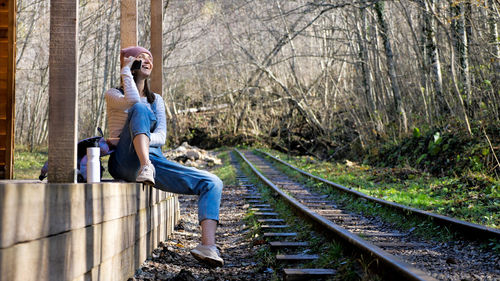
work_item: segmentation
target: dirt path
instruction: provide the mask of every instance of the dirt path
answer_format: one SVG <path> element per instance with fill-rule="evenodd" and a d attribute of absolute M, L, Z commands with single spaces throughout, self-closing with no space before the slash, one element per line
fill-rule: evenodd
<path fill-rule="evenodd" d="M 208 280 L 270 280 L 272 275 L 263 272 L 267 269 L 262 268 L 254 258 L 257 247 L 252 247 L 252 240 L 245 235 L 248 231 L 246 226 L 242 220 L 244 217 L 248 207 L 243 199 L 244 187 L 236 186 L 224 186 L 221 206 L 220 225 L 217 231 L 217 243 L 220 248 L 222 256 L 225 261 L 224 267 L 212 269 L 200 264 L 190 255 L 189 250 L 197 245 L 200 240 L 200 231 L 197 216 L 197 196 L 187 196 L 183 195 L 179 197 L 181 205 L 181 220 L 180 227 L 174 233 L 172 238 L 162 243 L 158 248 L 154 250 L 151 258 L 145 261 L 137 271 L 134 277 L 129 280 Z"/>

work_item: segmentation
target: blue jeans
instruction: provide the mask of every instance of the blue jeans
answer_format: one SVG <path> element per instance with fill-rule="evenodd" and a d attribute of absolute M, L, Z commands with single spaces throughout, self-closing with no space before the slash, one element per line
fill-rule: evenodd
<path fill-rule="evenodd" d="M 206 219 L 210 219 L 219 221 L 219 211 L 223 182 L 216 176 L 208 172 L 189 167 L 184 166 L 175 162 L 167 160 L 163 155 L 160 147 L 150 147 L 150 160 L 156 169 L 155 182 L 155 187 L 164 191 L 182 194 L 199 195 L 198 206 L 198 218 L 200 222 Z M 146 105 L 141 103 L 137 103 L 129 109 L 128 119 L 121 133 L 119 143 L 110 157 L 108 165 L 110 174 L 115 178 L 131 182 L 135 182 L 140 166 L 139 160 L 133 145 L 133 137 L 139 134 L 144 134 L 150 137 L 150 132 L 153 131 L 156 125 L 156 117 L 154 113 L 150 111 Z"/>

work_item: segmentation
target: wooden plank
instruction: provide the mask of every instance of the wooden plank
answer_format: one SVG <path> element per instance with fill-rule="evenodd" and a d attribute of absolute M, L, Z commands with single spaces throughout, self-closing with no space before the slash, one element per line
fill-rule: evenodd
<path fill-rule="evenodd" d="M 333 277 L 336 273 L 336 271 L 332 269 L 293 269 L 288 268 L 284 269 L 284 280 L 288 281 L 311 280 L 315 280 L 329 278 Z"/>
<path fill-rule="evenodd" d="M 282 229 L 287 228 L 290 226 L 288 225 L 261 225 L 260 228 L 264 230 L 267 229 Z"/>
<path fill-rule="evenodd" d="M 8 137 L 5 135 L 0 135 L 0 150 L 6 150 L 8 149 L 7 142 Z M 0 159 L 0 162 L 5 164 L 5 159 Z"/>
<path fill-rule="evenodd" d="M 2 136 L 6 136 L 7 134 L 7 127 L 8 123 L 7 120 L 4 120 L 0 119 L 0 135 Z"/>
<path fill-rule="evenodd" d="M 162 30 L 163 22 L 163 0 L 151 0 L 151 52 L 153 56 L 154 60 L 154 67 L 153 71 L 151 75 L 151 90 L 157 94 L 162 95 L 163 77 L 163 28 Z"/>
<path fill-rule="evenodd" d="M 283 223 L 286 222 L 282 219 L 258 219 L 257 221 L 260 223 Z"/>
<path fill-rule="evenodd" d="M 5 90 L 6 92 L 7 88 L 7 81 L 6 77 L 0 77 L 0 90 Z"/>
<path fill-rule="evenodd" d="M 48 139 L 49 149 L 48 158 L 49 164 L 48 181 L 52 183 L 67 183 L 76 182 L 76 167 L 77 121 L 77 95 L 78 79 L 77 74 L 78 68 L 77 64 L 78 46 L 77 42 L 78 26 L 78 1 L 68 0 L 50 0 L 50 29 L 49 74 L 49 135 Z"/>
<path fill-rule="evenodd" d="M 90 226 L 96 224 L 129 216 L 150 206 L 154 206 L 166 200 L 178 200 L 171 194 L 147 186 L 143 189 L 142 184 L 132 183 L 117 183 L 113 182 L 94 184 L 55 184 L 13 183 L 4 180 L 0 185 L 0 217 L 3 218 L 0 227 L 0 248 L 5 248 L 24 241 L 29 241 L 56 234 Z"/>
<path fill-rule="evenodd" d="M 5 120 L 7 120 L 8 106 L 11 105 L 6 102 L 0 102 L 0 119 Z"/>
<path fill-rule="evenodd" d="M 162 220 L 157 224 L 152 223 L 152 218 L 159 216 L 154 208 L 149 211 L 144 210 L 136 214 L 119 219 L 31 241 L 27 241 L 5 249 L 0 249 L 0 265 L 2 269 L 0 273 L 0 279 L 13 281 L 46 280 L 72 280 L 103 264 L 111 262 L 108 270 L 114 268 L 115 273 L 120 273 L 119 276 L 109 276 L 98 278 L 93 280 L 126 280 L 157 245 L 161 240 L 165 240 L 166 236 L 158 237 L 158 234 L 164 226 L 166 220 Z"/>
<path fill-rule="evenodd" d="M 409 234 L 399 233 L 384 233 L 376 232 L 368 233 L 364 232 L 366 233 L 358 233 L 356 234 L 362 237 L 401 237 L 406 236 Z"/>
<path fill-rule="evenodd" d="M 257 205 L 253 205 L 253 207 L 260 208 L 268 208 L 272 206 L 269 204 L 255 204 Z"/>
<path fill-rule="evenodd" d="M 297 233 L 292 232 L 290 233 L 264 233 L 263 236 L 266 237 L 296 237 L 297 235 Z"/>
<path fill-rule="evenodd" d="M 255 212 L 254 215 L 259 216 L 278 216 L 279 214 L 275 212 Z"/>
<path fill-rule="evenodd" d="M 307 242 L 303 242 L 285 241 L 273 241 L 268 244 L 273 248 L 292 248 L 301 247 L 305 247 L 309 246 L 309 243 Z"/>
<path fill-rule="evenodd" d="M 9 22 L 8 11 L 6 10 L 2 11 L 0 11 L 0 27 L 7 27 L 9 26 Z"/>
<path fill-rule="evenodd" d="M 275 210 L 272 208 L 249 208 L 249 211 L 264 212 L 271 212 Z M 0 125 L 1 127 L 1 122 Z"/>
<path fill-rule="evenodd" d="M 317 255 L 306 255 L 300 254 L 298 255 L 276 255 L 276 259 L 277 261 L 286 262 L 295 262 L 310 261 L 318 259 L 320 257 Z"/>
<path fill-rule="evenodd" d="M 0 61 L 1 65 L 0 63 L 0 74 L 3 78 L 4 77 L 7 75 L 7 67 L 8 67 L 7 63 L 7 59 L 5 58 L 1 58 Z"/>
<path fill-rule="evenodd" d="M 131 46 L 136 46 L 138 41 L 137 31 L 138 29 L 137 24 L 138 26 L 137 15 L 137 0 L 121 0 L 121 8 L 120 27 L 121 49 Z"/>
<path fill-rule="evenodd" d="M 399 242 L 395 241 L 397 242 L 374 242 L 373 244 L 379 247 L 384 248 L 399 248 L 401 247 L 406 248 L 423 247 L 427 247 L 429 246 L 424 243 L 420 243 L 406 242 Z"/>
<path fill-rule="evenodd" d="M 9 0 L 0 0 L 0 10 L 7 10 L 8 8 L 8 3 L 12 1 Z"/>
<path fill-rule="evenodd" d="M 4 159 L 6 159 L 7 151 L 6 149 L 2 148 L 0 148 L 0 166 L 4 166 L 2 167 L 4 172 L 5 172 L 5 169 L 6 163 Z"/>
<path fill-rule="evenodd" d="M 4 39 L 5 38 L 0 38 L 0 57 L 8 57 L 8 41 Z M 6 42 L 1 42 L 2 39 Z"/>

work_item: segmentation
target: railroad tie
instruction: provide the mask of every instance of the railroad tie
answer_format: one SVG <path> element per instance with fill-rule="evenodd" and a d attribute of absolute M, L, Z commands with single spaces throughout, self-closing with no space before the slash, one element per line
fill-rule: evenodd
<path fill-rule="evenodd" d="M 258 219 L 257 221 L 260 223 L 283 223 L 286 222 L 282 219 Z"/>
<path fill-rule="evenodd" d="M 363 232 L 365 233 L 358 233 L 356 234 L 362 237 L 400 237 L 407 236 L 407 234 L 401 233 L 369 233 Z"/>
<path fill-rule="evenodd" d="M 264 235 L 262 236 L 266 237 L 296 237 L 297 235 L 298 234 L 294 232 L 286 233 L 281 233 L 270 232 L 262 234 Z"/>
<path fill-rule="evenodd" d="M 265 203 L 260 200 L 249 200 L 246 202 L 253 204 L 260 204 Z"/>
<path fill-rule="evenodd" d="M 263 212 L 271 212 L 275 210 L 272 208 L 258 208 L 254 207 L 249 209 L 250 211 Z"/>
<path fill-rule="evenodd" d="M 331 203 L 331 201 L 325 200 L 309 199 L 305 199 L 307 200 L 302 200 L 303 202 L 310 203 L 323 203 L 328 204 L 326 203 Z"/>
<path fill-rule="evenodd" d="M 291 248 L 306 247 L 310 245 L 308 242 L 297 241 L 273 241 L 269 242 L 270 247 L 274 249 L 283 248 Z"/>
<path fill-rule="evenodd" d="M 288 269 L 284 269 L 284 280 L 286 281 L 290 281 L 309 280 L 314 279 L 312 280 L 327 278 L 334 276 L 336 273 L 336 271 L 332 269 L 298 269 L 286 268 Z"/>
<path fill-rule="evenodd" d="M 381 248 L 396 248 L 403 247 L 408 248 L 421 247 L 425 247 L 426 245 L 425 243 L 421 243 L 405 242 L 376 242 L 373 244 Z"/>
<path fill-rule="evenodd" d="M 279 215 L 278 213 L 274 212 L 255 212 L 254 215 L 259 216 L 271 216 L 275 217 Z"/>
<path fill-rule="evenodd" d="M 279 262 L 304 262 L 316 260 L 320 257 L 317 255 L 310 255 L 302 254 L 298 254 L 296 255 L 276 255 L 276 260 Z"/>
<path fill-rule="evenodd" d="M 253 205 L 253 207 L 260 208 L 269 208 L 272 206 L 269 204 L 255 204 L 257 205 Z"/>
<path fill-rule="evenodd" d="M 288 225 L 276 225 L 264 224 L 266 225 L 261 225 L 260 228 L 263 229 L 280 229 L 287 228 L 290 226 Z"/>

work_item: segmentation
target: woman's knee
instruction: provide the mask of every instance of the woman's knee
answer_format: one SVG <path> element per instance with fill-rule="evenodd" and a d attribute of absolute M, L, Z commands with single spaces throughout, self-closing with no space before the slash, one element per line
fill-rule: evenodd
<path fill-rule="evenodd" d="M 129 108 L 128 113 L 129 115 L 133 114 L 137 112 L 145 112 L 149 111 L 149 110 L 146 104 L 139 102 L 137 103 L 136 103 Z"/>
<path fill-rule="evenodd" d="M 212 175 L 211 180 L 211 181 L 213 188 L 217 190 L 217 192 L 221 193 L 223 188 L 223 183 L 221 179 L 215 175 Z"/>

